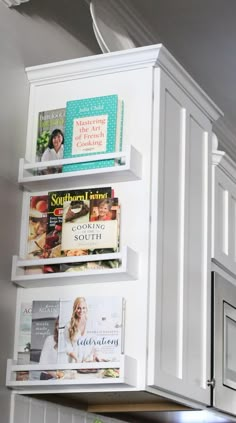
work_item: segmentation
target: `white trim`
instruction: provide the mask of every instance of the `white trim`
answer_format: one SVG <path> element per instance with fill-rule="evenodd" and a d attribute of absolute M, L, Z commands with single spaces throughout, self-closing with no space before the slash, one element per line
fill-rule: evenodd
<path fill-rule="evenodd" d="M 235 162 L 236 160 L 236 138 L 235 129 L 231 127 L 230 123 L 225 120 L 227 119 L 220 119 L 215 123 L 213 125 L 213 129 L 219 141 L 219 147 L 220 149 L 225 151 Z"/>
<path fill-rule="evenodd" d="M 236 183 L 236 164 L 234 160 L 228 155 L 225 152 L 217 150 L 212 152 L 212 165 L 218 167 L 235 185 Z"/>
<path fill-rule="evenodd" d="M 26 68 L 27 75 L 29 82 L 35 86 L 38 86 L 81 78 L 109 74 L 124 71 L 149 67 L 160 67 L 191 99 L 208 117 L 212 121 L 214 121 L 224 114 L 221 111 L 202 89 L 162 44 L 147 46 L 115 52 L 102 54 L 76 59 Z"/>

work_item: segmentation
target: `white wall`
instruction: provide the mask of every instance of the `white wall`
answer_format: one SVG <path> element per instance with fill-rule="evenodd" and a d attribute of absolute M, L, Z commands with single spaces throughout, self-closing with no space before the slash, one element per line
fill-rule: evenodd
<path fill-rule="evenodd" d="M 28 100 L 28 87 L 24 67 L 28 66 L 89 55 L 97 51 L 91 27 L 91 41 L 92 49 L 88 48 L 73 35 L 73 25 L 69 25 L 72 18 L 66 17 L 68 10 L 64 1 L 56 2 L 52 0 L 48 2 L 35 0 L 11 10 L 0 2 L 0 108 L 0 195 L 1 202 L 0 213 L 0 293 L 0 328 L 1 338 L 0 361 L 0 399 L 1 423 L 9 423 L 10 408 L 10 392 L 5 387 L 5 370 L 7 357 L 12 357 L 15 316 L 15 303 L 16 289 L 10 281 L 11 265 L 11 256 L 18 253 L 19 235 L 19 225 L 21 214 L 21 195 L 17 184 L 18 162 L 19 158 L 24 156 L 25 146 Z M 71 21 L 76 25 L 83 21 L 81 14 L 77 13 L 77 20 Z M 84 4 L 80 6 L 80 0 L 74 3 L 79 11 L 84 10 Z M 90 41 L 85 33 L 84 37 L 88 46 Z M 18 421 L 25 421 L 20 415 L 19 410 Z M 50 7 L 47 11 L 47 3 L 50 3 Z M 85 25 L 89 30 L 89 21 Z"/>
<path fill-rule="evenodd" d="M 101 423 L 123 423 L 119 420 L 108 417 L 101 416 L 67 407 L 54 404 L 48 402 L 22 396 L 23 395 L 14 395 L 12 401 L 12 409 L 10 423 L 93 423 L 97 421 Z"/>

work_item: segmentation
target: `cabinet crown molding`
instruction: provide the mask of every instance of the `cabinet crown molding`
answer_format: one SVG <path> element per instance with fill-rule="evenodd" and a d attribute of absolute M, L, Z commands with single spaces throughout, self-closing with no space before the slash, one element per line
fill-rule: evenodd
<path fill-rule="evenodd" d="M 223 113 L 208 96 L 203 90 L 162 44 L 141 47 L 115 52 L 102 54 L 81 58 L 47 64 L 26 68 L 27 77 L 30 83 L 35 86 L 39 86 L 42 84 L 48 84 L 82 78 L 109 74 L 119 72 L 150 67 L 151 68 L 159 68 L 171 78 L 212 121 L 217 120 Z"/>
<path fill-rule="evenodd" d="M 235 185 L 236 181 L 236 163 L 228 154 L 223 151 L 220 151 L 216 150 L 212 152 L 212 165 L 218 167 Z"/>
<path fill-rule="evenodd" d="M 232 128 L 229 122 L 224 118 L 223 118 L 214 123 L 213 128 L 214 131 L 218 139 L 219 143 L 219 149 L 225 151 L 231 158 L 235 163 L 236 161 L 236 136 L 234 128 Z"/>

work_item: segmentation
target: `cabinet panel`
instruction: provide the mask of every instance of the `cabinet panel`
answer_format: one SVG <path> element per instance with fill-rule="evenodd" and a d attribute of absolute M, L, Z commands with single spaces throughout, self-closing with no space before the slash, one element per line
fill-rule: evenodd
<path fill-rule="evenodd" d="M 153 142 L 153 179 L 155 187 L 152 193 L 152 219 L 153 229 L 151 235 L 151 259 L 150 318 L 148 384 L 190 398 L 206 403 L 210 402 L 210 394 L 205 382 L 210 374 L 210 279 L 209 208 L 210 181 L 209 158 L 211 126 L 209 121 L 182 91 L 177 88 L 169 78 L 160 73 L 156 73 L 156 83 L 161 85 L 160 105 L 154 105 L 154 120 L 159 114 L 160 123 L 154 127 Z"/>
<path fill-rule="evenodd" d="M 165 283 L 163 283 L 162 300 L 162 323 L 165 327 L 165 323 L 168 319 L 170 323 L 171 331 L 166 328 L 162 331 L 160 342 L 160 361 L 164 371 L 168 374 L 173 374 L 177 377 L 181 371 L 179 364 L 179 354 L 182 349 L 181 345 L 182 341 L 182 330 L 178 323 L 178 317 L 182 307 L 178 300 L 183 281 L 181 263 L 182 265 L 183 229 L 181 224 L 183 209 L 183 205 L 181 195 L 183 180 L 181 171 L 182 167 L 183 148 L 182 141 L 182 118 L 183 110 L 177 99 L 172 96 L 168 91 L 166 91 L 165 102 L 165 136 L 163 162 L 164 162 L 163 177 L 164 186 L 163 189 L 163 207 L 162 236 L 163 240 L 162 261 L 162 273 L 165 278 Z M 171 316 L 169 313 L 169 307 L 172 311 Z M 177 283 L 173 286 L 173 280 Z M 171 120 L 171 125 L 168 124 Z"/>
<path fill-rule="evenodd" d="M 215 385 L 213 391 L 213 405 L 220 410 L 235 415 L 236 409 L 235 405 L 236 393 L 236 345 L 235 341 L 236 329 L 236 293 L 235 278 L 230 277 L 226 272 L 216 268 L 216 270 L 213 274 L 214 309 L 213 342 L 213 377 L 215 381 Z"/>
<path fill-rule="evenodd" d="M 46 407 L 44 403 L 40 401 L 36 401 L 32 399 L 31 398 L 30 407 L 30 422 L 39 423 L 44 423 L 45 409 Z"/>
<path fill-rule="evenodd" d="M 230 158 L 220 151 L 215 151 L 213 154 L 212 172 L 213 176 L 213 200 L 212 223 L 213 227 L 212 234 L 212 259 L 220 266 L 228 270 L 231 274 L 236 275 L 236 243 L 235 239 L 236 231 L 236 206 L 235 165 Z"/>

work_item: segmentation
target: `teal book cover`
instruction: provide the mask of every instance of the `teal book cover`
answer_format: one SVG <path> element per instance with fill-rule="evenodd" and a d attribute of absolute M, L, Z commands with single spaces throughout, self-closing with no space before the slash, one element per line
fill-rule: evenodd
<path fill-rule="evenodd" d="M 108 95 L 104 96 L 68 101 L 66 107 L 65 133 L 64 152 L 64 158 L 68 158 L 81 157 L 91 155 L 96 155 L 121 151 L 123 122 L 123 101 L 118 98 L 118 95 Z M 66 165 L 63 166 L 63 172 L 67 172 L 92 169 L 106 167 L 110 167 L 115 165 L 115 159 L 99 160 Z"/>

